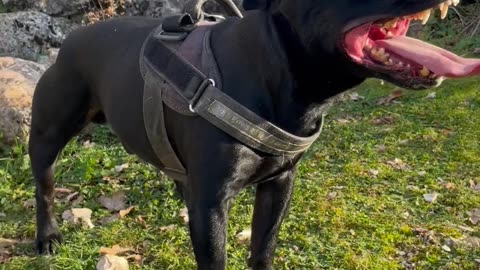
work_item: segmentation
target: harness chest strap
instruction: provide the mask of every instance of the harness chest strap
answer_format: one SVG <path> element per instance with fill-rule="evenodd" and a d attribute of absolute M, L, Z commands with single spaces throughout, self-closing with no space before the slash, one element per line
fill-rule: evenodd
<path fill-rule="evenodd" d="M 260 151 L 275 155 L 290 155 L 299 153 L 307 150 L 310 146 L 318 137 L 321 131 L 321 125 L 314 134 L 308 137 L 299 137 L 284 131 L 251 111 L 228 96 L 220 90 L 200 71 L 186 60 L 180 55 L 163 44 L 160 40 L 152 38 L 150 42 L 157 49 L 153 50 L 146 50 L 146 54 L 156 54 L 154 55 L 147 55 L 146 62 L 152 70 L 159 71 L 158 75 L 162 77 L 183 97 L 187 100 L 191 107 L 194 111 L 220 129 L 242 142 Z M 152 62 L 152 59 L 158 59 L 159 61 Z"/>
<path fill-rule="evenodd" d="M 189 104 L 190 110 L 208 121 L 215 126 L 246 145 L 263 152 L 274 155 L 294 155 L 306 151 L 320 134 L 323 124 L 323 120 L 314 134 L 308 137 L 301 137 L 288 133 L 248 109 L 217 88 L 214 81 L 208 78 L 181 55 L 153 35 L 146 43 L 143 55 L 143 61 L 148 70 L 161 78 Z M 209 42 L 209 30 L 204 37 Z"/>

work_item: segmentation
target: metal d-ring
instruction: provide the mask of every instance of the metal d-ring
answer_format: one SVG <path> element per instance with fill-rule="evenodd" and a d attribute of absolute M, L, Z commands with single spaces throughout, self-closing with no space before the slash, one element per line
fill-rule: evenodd
<path fill-rule="evenodd" d="M 206 89 L 207 89 L 209 84 L 215 87 L 216 85 L 215 81 L 213 79 L 209 78 L 203 82 L 202 83 L 197 91 L 193 97 L 189 104 L 189 108 L 190 112 L 195 113 L 197 113 L 196 112 L 193 107 L 203 94 Z"/>

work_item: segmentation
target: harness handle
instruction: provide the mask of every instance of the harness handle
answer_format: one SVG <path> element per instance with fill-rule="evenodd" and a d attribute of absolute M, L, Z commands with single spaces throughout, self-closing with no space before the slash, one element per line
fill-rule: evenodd
<path fill-rule="evenodd" d="M 199 21 L 203 19 L 204 13 L 202 9 L 203 5 L 209 0 L 191 0 L 185 4 L 183 11 L 191 15 L 192 17 L 195 21 Z M 215 0 L 216 2 L 222 6 L 228 15 L 229 16 L 243 18 L 243 15 L 239 9 L 232 0 Z"/>

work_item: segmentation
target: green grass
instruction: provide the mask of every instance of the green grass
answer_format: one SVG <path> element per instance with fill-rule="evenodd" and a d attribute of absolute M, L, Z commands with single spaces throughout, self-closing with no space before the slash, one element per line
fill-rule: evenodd
<path fill-rule="evenodd" d="M 7 7 L 5 7 L 3 3 L 0 1 L 0 13 L 6 13 L 8 11 Z"/>
<path fill-rule="evenodd" d="M 480 229 L 468 221 L 467 211 L 480 207 L 480 194 L 469 187 L 470 180 L 480 184 L 480 78 L 446 82 L 437 91 L 437 99 L 426 99 L 430 91 L 406 92 L 399 103 L 388 106 L 377 106 L 375 101 L 391 92 L 392 85 L 381 86 L 377 80 L 371 80 L 355 90 L 366 99 L 357 102 L 347 101 L 338 104 L 330 113 L 324 132 L 300 165 L 291 211 L 281 230 L 275 261 L 276 269 L 402 269 L 402 263 L 415 264 L 418 269 L 479 269 L 474 259 L 480 259 L 480 247 L 474 248 L 460 241 L 447 252 L 440 248 L 449 242 L 467 237 L 480 237 Z M 85 199 L 81 206 L 94 210 L 93 220 L 97 225 L 92 231 L 63 223 L 61 227 L 66 243 L 58 248 L 57 255 L 44 258 L 36 258 L 31 244 L 21 244 L 12 250 L 14 257 L 0 267 L 2 269 L 94 269 L 100 247 L 118 244 L 135 248 L 145 257 L 142 269 L 194 269 L 194 259 L 187 228 L 176 215 L 183 204 L 176 195 L 172 182 L 163 180 L 156 171 L 126 153 L 107 130 L 100 128 L 90 138 L 97 144 L 92 148 L 83 148 L 83 137 L 68 145 L 58 162 L 57 173 L 58 185 L 80 191 Z M 34 211 L 23 206 L 24 201 L 33 197 L 33 187 L 25 145 L 19 144 L 4 153 L 0 161 L 0 211 L 7 215 L 0 219 L 0 237 L 30 240 L 34 238 Z M 253 188 L 248 188 L 239 196 L 230 214 L 228 254 L 229 269 L 246 269 L 247 245 L 235 243 L 234 234 L 248 227 L 252 214 Z M 108 225 L 98 225 L 98 220 L 108 214 L 96 200 L 99 195 L 125 188 L 130 204 L 139 206 L 125 219 Z M 396 158 L 403 160 L 410 167 L 403 171 L 394 169 L 385 162 Z M 432 192 L 440 193 L 436 203 L 431 204 L 424 201 L 423 194 Z M 381 125 L 373 124 L 374 120 L 389 116 L 394 123 Z M 114 171 L 113 167 L 126 162 L 131 166 L 120 174 Z M 159 227 L 175 223 L 178 229 L 161 233 Z M 140 214 L 148 225 L 147 230 L 135 220 Z M 429 239 L 415 231 L 419 228 L 426 229 L 431 235 Z M 70 205 L 58 204 L 58 216 Z M 456 189 L 446 189 L 443 182 L 455 183 Z M 380 171 L 376 178 L 369 174 L 370 168 Z M 102 179 L 107 176 L 118 181 L 113 184 Z M 351 119 L 350 123 L 340 124 L 338 118 Z M 474 231 L 463 231 L 458 225 L 470 227 Z M 337 192 L 336 198 L 328 198 L 331 192 Z M 140 269 L 134 263 L 131 269 Z M 377 150 L 383 144 L 384 151 Z"/>

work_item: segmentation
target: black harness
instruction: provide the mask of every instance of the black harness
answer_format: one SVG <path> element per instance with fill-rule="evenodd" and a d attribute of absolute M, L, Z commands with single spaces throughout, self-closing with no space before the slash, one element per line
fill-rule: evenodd
<path fill-rule="evenodd" d="M 323 125 L 323 121 L 314 134 L 308 137 L 299 137 L 285 131 L 254 113 L 221 91 L 221 78 L 215 58 L 210 45 L 211 24 L 199 24 L 193 28 L 188 15 L 181 15 L 166 18 L 161 26 L 154 30 L 145 41 L 140 58 L 140 64 L 145 83 L 144 94 L 144 112 L 145 126 L 149 140 L 161 163 L 160 169 L 176 180 L 186 179 L 187 171 L 177 156 L 168 138 L 163 111 L 164 105 L 181 114 L 193 117 L 200 116 L 242 143 L 256 150 L 273 155 L 290 156 L 298 154 L 307 150 L 320 134 Z"/>

